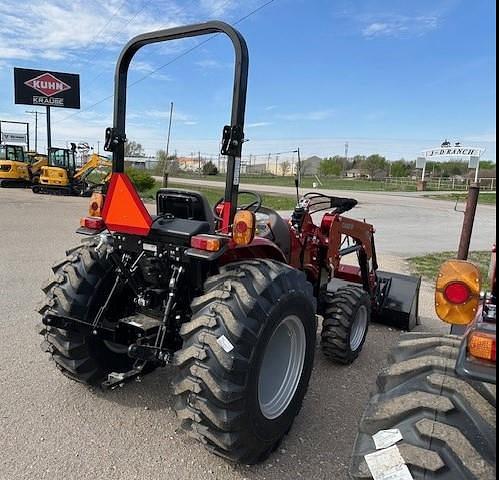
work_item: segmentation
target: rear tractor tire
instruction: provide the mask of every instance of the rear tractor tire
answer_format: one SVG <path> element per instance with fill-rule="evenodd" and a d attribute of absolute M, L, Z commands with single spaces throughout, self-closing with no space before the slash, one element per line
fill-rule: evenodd
<path fill-rule="evenodd" d="M 182 326 L 183 349 L 176 353 L 176 362 L 180 370 L 174 384 L 174 392 L 177 397 L 177 413 L 188 433 L 202 442 L 212 452 L 230 461 L 245 464 L 256 464 L 268 458 L 289 431 L 302 406 L 313 367 L 316 333 L 316 306 L 312 287 L 302 272 L 280 263 L 266 260 L 254 260 L 229 265 L 222 268 L 220 273 L 208 279 L 205 285 L 205 294 L 192 303 L 192 320 Z"/>
<path fill-rule="evenodd" d="M 97 239 L 94 239 L 68 252 L 68 256 L 53 267 L 54 278 L 50 279 L 43 288 L 46 297 L 39 312 L 43 317 L 49 313 L 56 316 L 71 317 L 85 321 L 93 319 L 106 297 L 114 280 L 111 263 L 96 251 Z M 99 385 L 112 372 L 126 372 L 132 368 L 134 361 L 127 356 L 127 346 L 106 342 L 91 334 L 75 330 L 66 330 L 48 326 L 41 332 L 45 337 L 44 348 L 51 356 L 62 373 L 75 381 L 92 385 Z M 120 304 L 120 298 L 110 304 L 110 310 Z M 121 297 L 121 306 L 126 303 Z"/>
<path fill-rule="evenodd" d="M 496 478 L 496 386 L 467 380 L 458 377 L 454 369 L 462 338 L 454 336 L 436 336 L 432 334 L 414 333 L 403 335 L 398 347 L 392 352 L 389 365 L 377 378 L 378 391 L 371 399 L 362 418 L 353 453 L 351 478 L 355 480 L 373 480 L 363 456 L 375 452 L 372 436 L 381 430 L 399 429 L 404 439 L 397 444 L 401 454 L 415 480 L 492 480 Z"/>
<path fill-rule="evenodd" d="M 345 365 L 352 364 L 359 356 L 365 343 L 371 318 L 371 301 L 368 293 L 359 287 L 349 286 L 341 288 L 335 293 L 326 293 L 323 299 L 323 325 L 321 337 L 321 345 L 324 355 L 333 362 Z"/>

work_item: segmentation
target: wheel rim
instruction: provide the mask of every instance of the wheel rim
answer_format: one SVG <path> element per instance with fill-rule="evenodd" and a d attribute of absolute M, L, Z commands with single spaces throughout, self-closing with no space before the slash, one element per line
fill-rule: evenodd
<path fill-rule="evenodd" d="M 274 332 L 266 347 L 259 375 L 259 384 L 258 389 L 259 403 L 262 414 L 269 420 L 274 420 L 283 414 L 290 404 L 297 390 L 302 374 L 305 360 L 306 346 L 306 335 L 304 327 L 299 318 L 295 316 L 289 316 L 284 319 Z"/>
<path fill-rule="evenodd" d="M 350 347 L 352 351 L 356 351 L 362 345 L 368 325 L 368 310 L 366 306 L 362 305 L 357 312 L 354 323 L 353 323 L 350 336 Z"/>

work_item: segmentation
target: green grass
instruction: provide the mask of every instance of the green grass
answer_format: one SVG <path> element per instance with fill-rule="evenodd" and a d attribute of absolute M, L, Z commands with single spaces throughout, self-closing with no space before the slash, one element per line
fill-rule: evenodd
<path fill-rule="evenodd" d="M 264 206 L 280 211 L 286 211 L 293 210 L 296 204 L 296 198 L 293 196 L 264 194 L 262 197 Z M 196 186 L 193 190 L 198 191 L 206 196 L 211 205 L 213 205 L 225 194 L 223 189 Z M 155 199 L 157 190 L 162 187 L 158 181 L 155 187 L 141 193 L 142 198 L 149 201 Z M 254 196 L 242 195 L 239 198 L 239 204 L 242 205 L 254 202 Z M 188 185 L 169 183 L 169 188 L 188 189 Z"/>
<path fill-rule="evenodd" d="M 458 256 L 456 252 L 441 252 L 418 257 L 409 258 L 408 261 L 413 272 L 422 276 L 429 282 L 434 283 L 436 280 L 441 265 L 446 261 L 450 259 L 454 259 Z M 488 275 L 491 257 L 491 252 L 487 251 L 476 251 L 470 253 L 469 261 L 470 261 L 477 265 L 482 273 L 484 282 L 484 289 L 488 289 Z"/>
<path fill-rule="evenodd" d="M 369 191 L 401 191 L 401 186 L 393 184 L 386 184 L 382 181 L 359 179 L 331 178 L 321 178 L 322 185 L 319 184 L 320 188 L 327 189 Z M 285 186 L 294 187 L 294 177 L 272 176 L 244 175 L 241 178 L 241 184 L 259 184 L 275 186 Z M 209 176 L 190 175 L 185 173 L 179 173 L 174 175 L 179 178 L 190 178 L 211 181 L 225 182 L 225 175 Z M 317 180 L 313 177 L 303 177 L 301 186 L 305 189 L 312 189 Z M 412 184 L 404 185 L 403 191 L 416 191 L 416 183 Z"/>
<path fill-rule="evenodd" d="M 427 198 L 442 200 L 460 201 L 465 202 L 467 198 L 467 194 L 463 193 L 456 193 L 458 194 L 438 195 L 428 195 Z M 479 204 L 488 205 L 496 205 L 496 193 L 481 192 L 479 196 L 479 201 L 478 199 Z"/>

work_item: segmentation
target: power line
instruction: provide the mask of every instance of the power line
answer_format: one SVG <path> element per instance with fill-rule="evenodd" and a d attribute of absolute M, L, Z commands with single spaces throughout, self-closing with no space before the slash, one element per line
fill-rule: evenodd
<path fill-rule="evenodd" d="M 122 27 L 121 25 L 121 30 L 122 30 L 132 22 L 138 15 L 144 11 L 149 4 L 151 0 L 147 0 L 143 5 L 141 9 L 139 9 Z M 99 78 L 106 72 L 102 71 L 94 77 L 87 83 L 87 87 L 90 86 Z M 85 61 L 88 63 L 95 59 L 104 49 L 105 47 L 103 46 L 89 59 Z M 115 37 L 115 35 L 112 36 Z"/>
<path fill-rule="evenodd" d="M 193 47 L 192 47 L 175 57 L 170 61 L 153 70 L 137 80 L 129 84 L 128 89 L 140 83 L 160 70 L 169 66 L 188 55 L 194 51 L 202 47 L 220 35 L 217 33 Z M 104 98 L 87 107 L 65 117 L 53 123 L 59 123 L 65 121 L 93 108 L 114 97 L 114 93 Z M 235 22 L 234 25 L 238 25 L 276 1 L 277 0 L 269 0 L 264 4 L 249 13 Z"/>
<path fill-rule="evenodd" d="M 113 14 L 111 16 L 105 24 L 99 31 L 96 35 L 93 40 L 95 42 L 102 35 L 114 18 L 122 8 L 128 0 L 123 0 L 123 1 Z M 95 55 L 90 58 L 87 62 L 90 62 L 95 59 L 97 55 L 103 49 L 100 49 Z"/>

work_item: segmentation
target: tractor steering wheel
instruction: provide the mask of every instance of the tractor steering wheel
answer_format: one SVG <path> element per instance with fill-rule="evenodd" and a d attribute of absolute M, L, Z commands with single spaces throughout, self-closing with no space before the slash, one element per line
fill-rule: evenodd
<path fill-rule="evenodd" d="M 239 191 L 237 195 L 249 195 L 254 197 L 256 199 L 248 205 L 241 205 L 238 210 L 247 210 L 252 211 L 256 214 L 262 206 L 263 200 L 261 196 L 258 193 L 249 191 Z M 213 208 L 213 212 L 216 220 L 221 221 L 223 219 L 219 216 L 218 209 L 219 205 L 225 201 L 223 197 L 217 201 Z"/>

